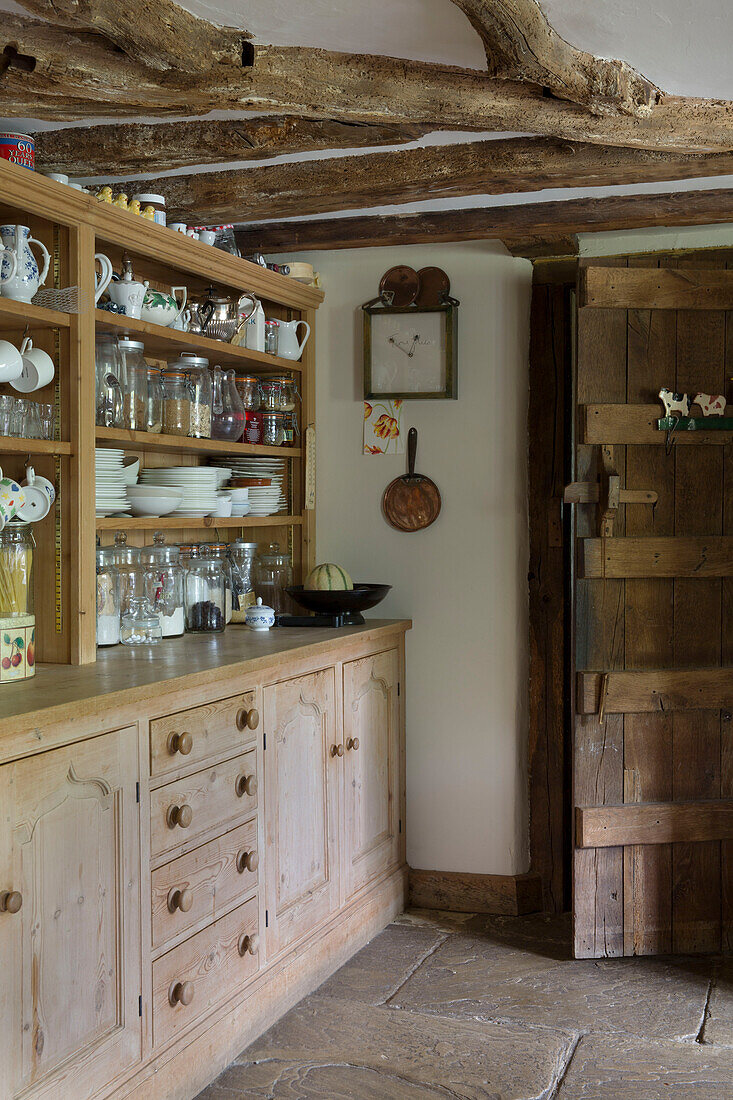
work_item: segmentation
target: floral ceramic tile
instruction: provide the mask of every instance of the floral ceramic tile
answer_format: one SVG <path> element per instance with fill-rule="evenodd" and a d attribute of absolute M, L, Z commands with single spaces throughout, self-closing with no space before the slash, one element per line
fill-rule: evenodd
<path fill-rule="evenodd" d="M 401 429 L 402 399 L 364 402 L 363 454 L 405 454 L 405 440 Z"/>

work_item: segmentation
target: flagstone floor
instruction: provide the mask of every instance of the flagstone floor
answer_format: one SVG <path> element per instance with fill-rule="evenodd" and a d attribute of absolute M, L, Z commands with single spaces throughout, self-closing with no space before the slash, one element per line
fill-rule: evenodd
<path fill-rule="evenodd" d="M 412 910 L 402 916 L 239 1056 L 196 1100 L 519 1100 L 733 1100 L 733 961 L 708 958 L 571 960 L 569 922 L 564 918 L 502 918 Z"/>

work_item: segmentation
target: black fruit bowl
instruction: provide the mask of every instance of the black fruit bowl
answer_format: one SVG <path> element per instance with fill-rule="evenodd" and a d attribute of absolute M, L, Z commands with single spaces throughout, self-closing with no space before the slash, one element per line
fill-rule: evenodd
<path fill-rule="evenodd" d="M 352 590 L 307 590 L 300 586 L 290 586 L 285 591 L 300 606 L 316 615 L 319 619 L 288 623 L 286 616 L 280 617 L 280 625 L 328 625 L 339 626 L 364 624 L 364 619 L 361 613 L 379 604 L 391 589 L 391 585 L 357 583 Z"/>

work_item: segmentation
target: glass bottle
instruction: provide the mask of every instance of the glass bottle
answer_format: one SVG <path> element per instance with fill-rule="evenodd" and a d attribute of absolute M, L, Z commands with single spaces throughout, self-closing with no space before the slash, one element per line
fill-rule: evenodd
<path fill-rule="evenodd" d="M 114 547 L 97 547 L 96 558 L 96 641 L 98 646 L 114 645 L 120 643 L 120 599 L 119 574 L 113 562 Z"/>
<path fill-rule="evenodd" d="M 284 439 L 284 426 L 282 413 L 268 411 L 262 413 L 262 436 L 261 441 L 263 445 L 272 446 L 279 446 L 283 445 Z"/>
<path fill-rule="evenodd" d="M 223 371 L 218 367 L 214 367 L 212 411 L 212 438 L 232 442 L 242 439 L 245 425 L 245 415 L 243 405 L 235 384 L 234 370 Z"/>
<path fill-rule="evenodd" d="M 296 439 L 299 434 L 297 422 L 297 414 L 293 412 L 282 413 L 283 439 L 282 446 L 287 447 L 294 447 L 296 444 Z"/>
<path fill-rule="evenodd" d="M 149 367 L 147 373 L 147 432 L 162 433 L 163 403 L 164 396 L 161 369 Z"/>
<path fill-rule="evenodd" d="M 250 606 L 254 604 L 255 599 L 253 575 L 255 558 L 257 551 L 257 544 L 239 539 L 229 545 L 229 554 L 231 563 L 232 583 L 232 623 L 244 623 L 246 610 Z"/>
<path fill-rule="evenodd" d="M 121 644 L 133 646 L 138 645 L 156 644 L 161 641 L 162 631 L 158 615 L 145 595 L 138 595 L 130 598 L 128 609 L 121 615 L 120 634 Z"/>
<path fill-rule="evenodd" d="M 116 339 L 110 334 L 99 334 L 95 341 L 96 416 L 96 422 L 98 426 L 119 428 L 123 426 L 123 396 L 120 382 L 121 362 Z"/>
<path fill-rule="evenodd" d="M 122 615 L 128 608 L 132 598 L 143 594 L 143 577 L 140 560 L 140 547 L 128 545 L 126 532 L 118 531 L 115 536 L 115 543 L 111 549 L 110 560 L 117 570 L 119 581 L 119 607 Z"/>
<path fill-rule="evenodd" d="M 291 554 L 281 550 L 278 543 L 268 544 L 258 556 L 255 569 L 255 595 L 262 597 L 263 603 L 272 607 L 276 613 L 289 613 L 291 609 L 291 601 L 285 589 L 293 584 Z"/>
<path fill-rule="evenodd" d="M 215 557 L 220 561 L 225 582 L 225 622 L 227 626 L 232 620 L 233 597 L 232 594 L 233 589 L 231 564 L 229 556 L 229 546 L 226 542 L 209 544 L 206 548 L 206 552 L 207 556 Z"/>
<path fill-rule="evenodd" d="M 169 637 L 183 635 L 185 627 L 184 596 L 184 570 L 180 563 L 180 551 L 178 545 L 165 545 L 164 536 L 159 532 L 155 532 L 153 546 L 144 547 L 141 551 L 141 564 L 145 571 L 145 583 L 146 595 L 159 617 L 163 637 Z"/>
<path fill-rule="evenodd" d="M 211 373 L 208 368 L 208 359 L 188 353 L 184 353 L 181 358 L 180 365 L 186 372 L 191 403 L 191 413 L 189 435 L 195 438 L 211 438 L 212 404 L 212 380 Z"/>
<path fill-rule="evenodd" d="M 220 561 L 216 557 L 199 556 L 191 557 L 185 579 L 185 596 L 186 628 L 189 633 L 213 633 L 222 632 L 225 628 L 225 611 L 226 605 L 225 580 Z"/>
<path fill-rule="evenodd" d="M 165 435 L 184 436 L 189 436 L 191 421 L 191 397 L 185 372 L 181 370 L 169 370 L 163 371 L 163 431 Z"/>
<path fill-rule="evenodd" d="M 12 520 L 0 532 L 0 683 L 15 681 L 31 677 L 35 672 L 34 562 L 35 541 L 30 526 Z"/>
<path fill-rule="evenodd" d="M 148 366 L 143 356 L 144 344 L 126 337 L 119 339 L 117 343 L 121 362 L 121 372 L 120 381 L 123 397 L 123 426 L 128 429 L 138 431 L 147 431 L 147 378 Z"/>
<path fill-rule="evenodd" d="M 277 355 L 279 327 L 278 321 L 274 319 L 268 319 L 265 323 L 265 353 L 272 355 Z"/>

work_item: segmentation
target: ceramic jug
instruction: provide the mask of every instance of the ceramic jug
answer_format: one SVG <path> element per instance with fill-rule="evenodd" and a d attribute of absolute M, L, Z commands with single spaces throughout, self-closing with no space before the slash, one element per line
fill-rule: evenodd
<path fill-rule="evenodd" d="M 135 280 L 131 260 L 126 253 L 123 257 L 121 279 L 113 277 L 107 289 L 110 298 L 126 316 L 139 319 L 141 315 L 141 311 L 146 290 L 146 286 L 142 283 Z"/>
<path fill-rule="evenodd" d="M 182 286 L 171 287 L 171 295 L 150 288 L 147 279 L 144 284 L 146 288 L 140 316 L 143 321 L 159 325 L 163 327 L 170 327 L 178 321 L 186 307 L 187 297 L 187 288 Z M 175 296 L 177 292 L 181 297 L 180 307 Z"/>
<path fill-rule="evenodd" d="M 0 295 L 18 301 L 30 303 L 40 286 L 44 284 L 50 265 L 50 257 L 48 251 L 42 242 L 30 236 L 30 228 L 19 225 L 2 225 L 0 229 L 0 237 L 4 249 L 0 266 Z M 35 244 L 42 254 L 43 264 L 41 272 L 30 245 Z"/>
<path fill-rule="evenodd" d="M 294 360 L 299 360 L 310 333 L 310 325 L 304 320 L 295 320 L 287 322 L 280 320 L 279 325 L 279 331 L 277 353 L 279 357 Z M 300 343 L 298 342 L 297 331 L 299 325 L 304 325 L 306 330 L 305 335 Z"/>
<path fill-rule="evenodd" d="M 101 275 L 98 275 L 95 268 L 95 305 L 98 303 L 101 296 L 108 288 L 112 280 L 114 274 L 112 264 L 108 257 L 105 254 L 99 253 L 94 256 L 95 263 L 99 263 L 101 270 Z"/>

